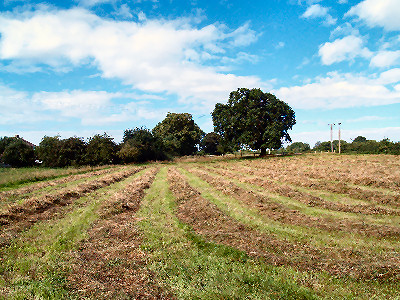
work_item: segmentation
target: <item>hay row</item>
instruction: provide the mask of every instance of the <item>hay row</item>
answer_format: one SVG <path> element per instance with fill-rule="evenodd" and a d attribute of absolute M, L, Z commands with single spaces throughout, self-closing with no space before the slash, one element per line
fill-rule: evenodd
<path fill-rule="evenodd" d="M 270 264 L 278 266 L 285 265 L 302 271 L 317 272 L 324 271 L 336 277 L 350 277 L 354 279 L 370 279 L 397 282 L 400 278 L 400 266 L 398 257 L 380 256 L 347 249 L 316 248 L 305 243 L 287 241 L 273 234 L 261 233 L 241 223 L 225 214 L 215 205 L 204 199 L 199 192 L 189 185 L 185 177 L 175 169 L 169 169 L 168 178 L 171 190 L 177 199 L 179 205 L 177 215 L 181 221 L 190 225 L 196 233 L 211 241 L 233 247 L 246 252 L 249 256 L 258 257 Z"/>

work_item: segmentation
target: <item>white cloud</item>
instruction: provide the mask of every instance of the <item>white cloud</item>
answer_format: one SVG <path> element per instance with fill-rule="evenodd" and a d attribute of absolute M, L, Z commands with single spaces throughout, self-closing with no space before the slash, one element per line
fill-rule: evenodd
<path fill-rule="evenodd" d="M 318 4 L 314 4 L 307 8 L 307 10 L 303 13 L 302 17 L 305 18 L 312 18 L 323 17 L 327 15 L 329 9 Z"/>
<path fill-rule="evenodd" d="M 400 61 L 400 50 L 396 50 L 398 51 L 380 51 L 372 57 L 370 64 L 371 66 L 376 67 L 385 68 L 383 67 L 388 67 L 392 66 L 396 64 Z"/>
<path fill-rule="evenodd" d="M 384 85 L 396 83 L 400 82 L 400 68 L 395 68 L 381 73 L 379 77 L 376 81 L 376 83 L 381 84 L 386 84 Z"/>
<path fill-rule="evenodd" d="M 335 38 L 339 36 L 359 36 L 359 30 L 353 27 L 350 23 L 346 22 L 340 26 L 338 26 L 332 31 L 331 32 L 330 37 L 331 39 Z"/>
<path fill-rule="evenodd" d="M 0 84 L 0 125 L 10 125 L 27 126 L 28 124 L 39 123 L 43 121 L 51 121 L 59 123 L 67 122 L 72 119 L 79 119 L 81 124 L 95 126 L 127 122 L 151 120 L 156 121 L 164 117 L 171 108 L 154 108 L 154 101 L 161 101 L 165 99 L 157 95 L 128 93 L 110 93 L 103 91 L 85 91 L 79 90 L 56 92 L 39 92 L 31 94 L 15 90 Z"/>
<path fill-rule="evenodd" d="M 321 58 L 323 64 L 328 65 L 346 60 L 351 60 L 358 56 L 366 58 L 372 55 L 370 51 L 367 48 L 363 47 L 364 42 L 360 37 L 351 35 L 345 37 L 341 39 L 337 39 L 332 42 L 327 42 L 319 47 L 319 55 Z"/>
<path fill-rule="evenodd" d="M 400 30 L 400 6 L 398 0 L 365 0 L 350 9 L 346 16 L 357 16 L 361 20 L 365 21 L 371 28 L 377 26 L 385 28 L 387 30 Z"/>
<path fill-rule="evenodd" d="M 210 109 L 218 100 L 227 98 L 229 92 L 242 86 L 266 88 L 266 84 L 254 76 L 241 76 L 219 73 L 216 68 L 203 66 L 202 59 L 208 56 L 226 57 L 226 52 L 234 47 L 245 46 L 257 39 L 256 33 L 246 24 L 232 31 L 222 25 L 214 24 L 199 28 L 194 28 L 189 19 L 163 20 L 144 20 L 140 23 L 111 21 L 103 19 L 83 9 L 75 9 L 56 11 L 37 11 L 20 15 L 0 15 L 0 58 L 15 61 L 28 61 L 32 63 L 46 64 L 58 69 L 72 64 L 77 66 L 90 61 L 99 68 L 104 78 L 117 78 L 137 89 L 153 93 L 165 92 L 169 94 L 177 94 L 181 101 L 205 105 L 204 109 Z M 186 60 L 189 52 L 199 54 L 199 61 Z"/>
<path fill-rule="evenodd" d="M 285 42 L 282 42 L 282 41 L 278 43 L 273 47 L 276 47 L 274 48 L 278 50 L 284 48 L 285 46 Z"/>
<path fill-rule="evenodd" d="M 385 85 L 400 82 L 400 77 L 396 77 L 399 73 L 399 69 L 395 69 L 383 73 L 378 77 L 368 78 L 370 77 L 356 76 L 349 74 L 330 73 L 328 77 L 322 78 L 317 78 L 314 82 L 299 86 L 285 87 L 272 91 L 282 100 L 297 109 L 328 109 L 376 106 L 400 103 L 400 89 L 388 87 Z"/>
<path fill-rule="evenodd" d="M 328 15 L 329 8 L 325 7 L 322 6 L 318 4 L 314 4 L 314 5 L 309 6 L 302 16 L 304 18 L 324 18 L 325 20 L 325 24 L 328 25 L 332 25 L 336 23 L 337 19 L 334 19 L 329 13 Z"/>
<path fill-rule="evenodd" d="M 132 18 L 133 16 L 129 7 L 127 4 L 122 4 L 116 13 L 119 16 L 123 18 L 128 19 Z"/>

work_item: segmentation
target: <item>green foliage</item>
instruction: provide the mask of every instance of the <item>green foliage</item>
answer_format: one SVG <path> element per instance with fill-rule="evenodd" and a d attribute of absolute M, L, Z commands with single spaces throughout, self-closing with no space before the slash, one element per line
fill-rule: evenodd
<path fill-rule="evenodd" d="M 197 150 L 196 145 L 198 145 L 204 133 L 194 121 L 191 114 L 187 113 L 168 113 L 164 120 L 156 125 L 153 131 L 154 136 L 162 140 L 165 147 L 166 152 L 174 156 L 193 155 Z"/>
<path fill-rule="evenodd" d="M 31 166 L 34 164 L 35 156 L 33 148 L 22 140 L 18 138 L 8 138 L 7 142 L 3 144 L 7 144 L 5 145 L 4 150 L 1 155 L 1 161 L 6 164 L 16 167 L 22 167 Z"/>
<path fill-rule="evenodd" d="M 367 142 L 367 139 L 364 137 L 362 136 L 358 136 L 352 141 L 356 143 L 361 142 Z"/>
<path fill-rule="evenodd" d="M 15 138 L 13 137 L 5 137 L 7 136 L 0 138 L 0 155 L 2 154 L 7 146 L 14 141 L 15 141 Z"/>
<path fill-rule="evenodd" d="M 207 133 L 203 138 L 200 143 L 200 148 L 205 154 L 209 154 L 213 155 L 220 154 L 224 153 L 222 148 L 220 144 L 221 137 L 216 133 L 214 132 L 210 132 L 212 133 Z"/>
<path fill-rule="evenodd" d="M 37 156 L 40 161 L 42 161 L 43 165 L 43 166 L 50 167 L 58 167 L 59 160 L 58 162 L 58 160 L 61 147 L 61 143 L 60 136 L 48 137 L 50 136 L 45 136 L 39 144 L 39 145 L 36 149 Z"/>
<path fill-rule="evenodd" d="M 58 164 L 60 167 L 71 166 L 78 166 L 84 164 L 84 157 L 86 150 L 86 145 L 83 139 L 75 136 L 70 138 L 61 140 L 61 146 L 58 159 Z"/>
<path fill-rule="evenodd" d="M 286 151 L 290 152 L 299 153 L 306 152 L 310 150 L 311 149 L 309 144 L 307 143 L 299 142 L 295 142 L 288 146 L 287 145 Z"/>
<path fill-rule="evenodd" d="M 345 141 L 341 140 L 341 153 L 347 153 L 370 154 L 389 154 L 400 155 L 400 142 L 395 143 L 390 141 L 389 139 L 384 139 L 378 142 L 374 140 L 367 140 L 365 137 L 359 136 L 354 139 L 352 143 L 348 143 Z M 317 142 L 312 150 L 326 152 L 331 151 L 331 146 L 330 142 L 326 141 L 327 142 Z M 338 140 L 333 140 L 333 150 L 338 153 Z"/>
<path fill-rule="evenodd" d="M 265 149 L 279 149 L 284 141 L 291 141 L 288 131 L 292 128 L 295 123 L 295 114 L 289 105 L 269 93 L 264 93 L 259 89 L 252 89 L 241 88 L 230 93 L 229 99 L 227 104 L 216 104 L 215 108 L 212 114 L 215 132 L 221 135 L 223 143 L 227 149 L 236 150 L 245 145 L 254 150 L 261 149 L 261 153 L 265 155 Z"/>
<path fill-rule="evenodd" d="M 118 150 L 118 145 L 112 140 L 114 139 L 105 133 L 102 135 L 98 134 L 89 139 L 86 150 L 86 157 L 85 161 L 90 165 L 101 165 L 112 164 L 117 162 L 117 158 L 116 154 Z"/>
<path fill-rule="evenodd" d="M 153 135 L 152 132 L 145 128 L 137 128 L 133 129 L 125 130 L 124 134 L 123 143 L 121 149 L 118 153 L 118 155 L 124 163 L 137 162 L 142 162 L 154 160 L 162 160 L 166 159 L 166 155 L 164 154 L 162 141 L 158 138 Z"/>
<path fill-rule="evenodd" d="M 56 136 L 52 137 L 45 136 L 40 143 L 36 150 L 38 158 L 42 161 L 43 165 L 47 167 L 56 167 L 77 166 L 85 164 L 84 157 L 86 149 L 86 145 L 82 138 L 75 137 L 71 137 L 67 139 L 60 139 L 60 136 Z"/>
<path fill-rule="evenodd" d="M 321 151 L 326 152 L 331 151 L 331 143 L 327 141 L 323 142 L 318 141 L 315 145 L 313 149 L 313 150 L 317 151 Z"/>

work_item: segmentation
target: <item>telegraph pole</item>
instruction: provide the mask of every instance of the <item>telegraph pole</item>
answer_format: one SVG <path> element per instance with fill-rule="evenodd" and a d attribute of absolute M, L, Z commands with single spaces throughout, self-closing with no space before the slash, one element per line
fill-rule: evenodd
<path fill-rule="evenodd" d="M 338 134 L 339 142 L 339 146 L 338 151 L 340 155 L 341 152 L 341 134 L 340 127 L 341 123 L 338 123 L 339 129 Z"/>
<path fill-rule="evenodd" d="M 332 123 L 327 125 L 330 125 L 330 133 L 331 149 L 332 154 L 333 152 L 333 126 L 336 124 L 334 123 Z"/>

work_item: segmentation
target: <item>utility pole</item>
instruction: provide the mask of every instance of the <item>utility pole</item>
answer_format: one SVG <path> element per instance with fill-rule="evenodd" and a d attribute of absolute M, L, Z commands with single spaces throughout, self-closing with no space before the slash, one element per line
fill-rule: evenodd
<path fill-rule="evenodd" d="M 330 125 L 330 135 L 331 149 L 332 154 L 333 152 L 333 126 L 336 124 L 334 123 L 332 123 L 327 125 Z"/>
<path fill-rule="evenodd" d="M 339 143 L 339 148 L 338 149 L 340 155 L 341 152 L 341 134 L 340 127 L 341 123 L 338 123 L 339 129 L 338 133 Z"/>

